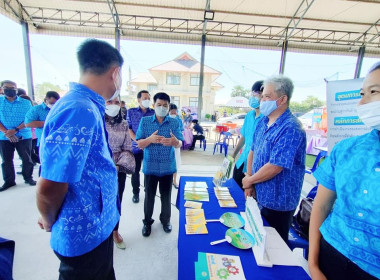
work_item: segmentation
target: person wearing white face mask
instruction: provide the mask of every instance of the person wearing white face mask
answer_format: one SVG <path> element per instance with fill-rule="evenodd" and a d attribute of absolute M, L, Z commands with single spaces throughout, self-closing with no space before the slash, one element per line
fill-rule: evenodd
<path fill-rule="evenodd" d="M 106 106 L 106 101 L 115 99 L 119 94 L 122 82 L 121 69 L 124 61 L 118 50 L 106 42 L 94 39 L 88 39 L 79 46 L 77 56 L 80 69 L 80 79 L 78 83 L 70 83 L 70 91 L 56 103 L 50 111 L 45 121 L 40 144 L 41 176 L 37 184 L 36 196 L 38 209 L 41 215 L 38 223 L 41 229 L 51 233 L 50 245 L 60 261 L 59 279 L 116 279 L 113 267 L 113 232 L 120 217 L 120 212 L 118 206 L 118 174 L 107 141 L 104 118 Z"/>
<path fill-rule="evenodd" d="M 305 170 L 306 144 L 306 134 L 297 118 L 293 116 L 288 107 L 294 87 L 292 81 L 288 78 L 280 75 L 267 79 L 264 83 L 264 88 L 260 105 L 260 111 L 264 116 L 257 125 L 254 135 L 252 146 L 248 156 L 247 165 L 247 173 L 243 180 L 243 186 L 246 196 L 255 196 L 261 209 L 261 215 L 266 219 L 270 226 L 275 228 L 285 242 L 287 242 L 289 229 L 293 218 L 293 214 L 298 205 L 301 193 Z"/>
<path fill-rule="evenodd" d="M 176 104 L 171 103 L 169 109 L 169 116 L 174 119 L 175 119 L 179 122 L 180 130 L 183 134 L 184 129 L 183 124 L 181 119 L 178 115 L 178 109 L 176 105 Z M 181 159 L 180 148 L 175 148 L 175 155 L 177 171 L 180 167 L 181 163 Z M 177 189 L 178 189 L 177 178 L 177 172 L 173 174 L 173 186 Z"/>
<path fill-rule="evenodd" d="M 362 97 L 357 106 L 358 117 L 373 131 L 363 135 L 345 139 L 336 144 L 330 154 L 313 174 L 319 183 L 317 194 L 312 209 L 309 232 L 309 269 L 313 279 L 370 279 L 380 279 L 380 210 L 379 204 L 380 190 L 380 61 L 370 69 L 365 79 L 360 93 Z"/>
<path fill-rule="evenodd" d="M 161 200 L 161 209 L 160 220 L 163 226 L 163 230 L 167 233 L 171 232 L 173 226 L 170 224 L 171 210 L 171 206 L 170 202 L 173 179 L 173 174 L 177 172 L 174 148 L 180 148 L 182 144 L 183 138 L 178 121 L 168 115 L 169 110 L 170 98 L 166 93 L 161 92 L 153 96 L 155 115 L 142 118 L 136 134 L 136 138 L 139 148 L 144 149 L 143 170 L 145 182 L 144 218 L 143 223 L 142 235 L 148 237 L 151 232 L 151 226 L 154 221 L 152 218 L 156 192 L 158 183 L 159 183 L 159 188 Z"/>
<path fill-rule="evenodd" d="M 141 90 L 137 95 L 137 99 L 139 106 L 135 108 L 131 108 L 127 110 L 126 120 L 127 120 L 129 127 L 129 133 L 132 140 L 132 150 L 135 158 L 136 164 L 135 172 L 131 176 L 131 180 L 133 196 L 132 199 L 133 203 L 139 203 L 140 183 L 140 174 L 141 166 L 144 154 L 144 151 L 138 147 L 136 140 L 136 135 L 140 122 L 143 117 L 150 116 L 154 115 L 154 110 L 150 108 L 151 106 L 150 96 L 149 92 L 145 90 Z"/>
<path fill-rule="evenodd" d="M 105 119 L 106 127 L 108 134 L 108 142 L 112 152 L 114 162 L 118 172 L 118 195 L 121 208 L 121 204 L 125 187 L 126 177 L 127 174 L 133 174 L 135 170 L 135 160 L 132 151 L 132 146 L 127 122 L 123 118 L 119 99 L 115 99 L 106 102 Z M 117 223 L 113 232 L 113 239 L 117 248 L 122 249 L 126 249 L 126 246 L 121 235 L 118 233 L 119 223 Z"/>

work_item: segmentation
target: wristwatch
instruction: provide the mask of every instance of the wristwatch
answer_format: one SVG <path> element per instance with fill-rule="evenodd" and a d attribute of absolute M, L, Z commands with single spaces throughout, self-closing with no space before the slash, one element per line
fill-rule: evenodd
<path fill-rule="evenodd" d="M 15 129 L 16 133 L 19 132 L 19 128 L 17 126 Z"/>

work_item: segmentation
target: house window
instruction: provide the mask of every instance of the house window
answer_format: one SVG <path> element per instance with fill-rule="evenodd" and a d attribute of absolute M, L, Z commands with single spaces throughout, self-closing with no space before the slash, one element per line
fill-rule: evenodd
<path fill-rule="evenodd" d="M 171 96 L 171 103 L 175 103 L 173 104 L 177 105 L 178 109 L 180 108 L 180 97 L 178 96 Z"/>
<path fill-rule="evenodd" d="M 147 89 L 149 92 L 153 92 L 157 90 L 157 85 L 155 84 L 148 84 Z"/>
<path fill-rule="evenodd" d="M 180 85 L 181 75 L 178 73 L 167 73 L 166 76 L 166 83 L 170 85 Z"/>
<path fill-rule="evenodd" d="M 193 86 L 199 86 L 200 80 L 200 75 L 198 74 L 191 74 L 190 77 L 190 85 Z"/>
<path fill-rule="evenodd" d="M 198 98 L 196 97 L 189 97 L 189 106 L 192 107 L 197 107 L 198 105 Z"/>

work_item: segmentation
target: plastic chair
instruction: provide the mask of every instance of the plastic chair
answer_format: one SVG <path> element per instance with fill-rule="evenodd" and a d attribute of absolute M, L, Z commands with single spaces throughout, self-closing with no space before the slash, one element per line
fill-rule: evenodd
<path fill-rule="evenodd" d="M 202 148 L 202 144 L 203 144 L 203 148 L 205 152 L 207 141 L 206 143 L 206 138 L 202 140 L 200 140 L 200 148 Z"/>
<path fill-rule="evenodd" d="M 299 235 L 296 230 L 297 224 L 293 223 L 292 223 L 289 231 L 288 238 L 288 245 L 291 250 L 295 248 L 302 248 L 303 250 L 303 255 L 306 260 L 308 259 L 309 247 L 309 241 Z M 317 186 L 314 186 L 307 195 L 306 198 L 310 198 L 314 199 L 316 195 L 318 187 L 318 183 L 317 181 Z"/>
<path fill-rule="evenodd" d="M 313 168 L 306 168 L 305 171 L 306 174 L 312 174 L 317 168 L 321 159 L 327 157 L 327 152 L 325 151 L 320 151 L 317 156 L 312 167 Z M 313 189 L 319 185 L 319 183 L 320 182 L 316 181 L 316 184 L 314 188 Z"/>
<path fill-rule="evenodd" d="M 233 142 L 232 135 L 232 134 L 228 132 L 224 132 L 222 131 L 219 136 L 219 140 L 215 143 L 214 147 L 213 156 L 215 153 L 216 147 L 219 146 L 220 146 L 220 153 L 222 153 L 224 147 L 225 152 L 225 156 L 227 156 L 229 141 L 232 139 Z"/>

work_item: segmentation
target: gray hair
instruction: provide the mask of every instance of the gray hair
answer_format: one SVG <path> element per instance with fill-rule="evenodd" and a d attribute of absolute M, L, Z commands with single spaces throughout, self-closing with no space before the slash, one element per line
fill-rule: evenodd
<path fill-rule="evenodd" d="M 293 83 L 291 79 L 282 75 L 276 75 L 278 76 L 273 76 L 264 81 L 264 90 L 267 85 L 273 85 L 278 96 L 287 95 L 288 99 L 288 103 L 289 103 L 292 96 L 293 91 L 294 87 Z"/>
<path fill-rule="evenodd" d="M 376 70 L 380 69 L 380 61 L 378 62 L 371 66 L 371 67 L 368 73 L 369 74 L 375 71 Z"/>

